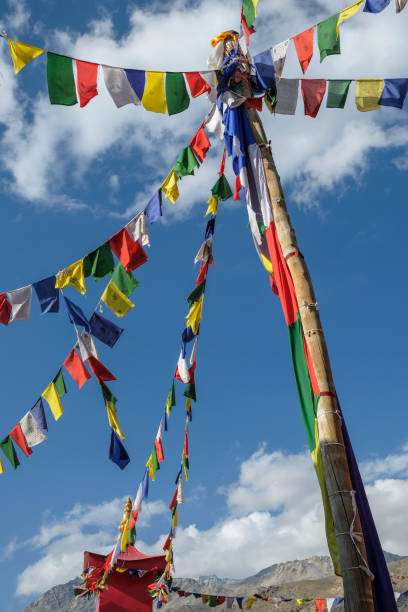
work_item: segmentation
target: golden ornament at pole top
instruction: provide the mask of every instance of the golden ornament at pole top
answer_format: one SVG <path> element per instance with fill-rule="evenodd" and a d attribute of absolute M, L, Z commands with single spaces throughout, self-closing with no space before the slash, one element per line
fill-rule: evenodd
<path fill-rule="evenodd" d="M 129 520 L 131 514 L 132 508 L 132 502 L 130 497 L 129 496 L 125 504 L 123 516 L 120 524 L 118 528 L 118 532 L 123 532 Z"/>

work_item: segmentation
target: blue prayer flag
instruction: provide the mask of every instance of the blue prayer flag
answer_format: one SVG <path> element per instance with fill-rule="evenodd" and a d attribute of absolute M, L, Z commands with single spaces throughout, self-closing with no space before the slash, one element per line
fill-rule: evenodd
<path fill-rule="evenodd" d="M 30 411 L 36 421 L 38 426 L 42 433 L 46 435 L 48 432 L 48 427 L 44 409 L 43 402 L 42 398 L 39 398 L 36 403 Z"/>
<path fill-rule="evenodd" d="M 239 607 L 242 611 L 243 607 L 242 609 L 242 603 L 244 598 L 242 597 L 236 597 L 237 602 Z"/>
<path fill-rule="evenodd" d="M 162 192 L 160 188 L 151 199 L 145 208 L 145 215 L 151 224 L 152 223 L 158 220 L 162 215 Z"/>
<path fill-rule="evenodd" d="M 334 599 L 333 606 L 334 607 L 335 607 L 344 601 L 344 598 L 342 597 L 337 597 Z"/>
<path fill-rule="evenodd" d="M 91 327 L 81 308 L 64 296 L 65 303 L 67 308 L 69 318 L 72 323 L 84 327 L 89 334 L 91 334 Z"/>
<path fill-rule="evenodd" d="M 254 65 L 256 73 L 255 82 L 255 93 L 262 93 L 268 89 L 276 86 L 274 61 L 272 55 L 272 48 L 258 54 L 253 57 Z"/>
<path fill-rule="evenodd" d="M 106 318 L 95 312 L 94 312 L 90 320 L 91 334 L 107 345 L 112 348 L 116 343 L 122 333 L 124 329 L 118 326 Z"/>
<path fill-rule="evenodd" d="M 35 290 L 41 307 L 42 314 L 49 313 L 55 313 L 59 312 L 59 290 L 55 288 L 56 280 L 56 276 L 52 276 L 37 282 L 33 284 Z"/>
<path fill-rule="evenodd" d="M 118 436 L 112 428 L 111 433 L 111 439 L 109 453 L 109 459 L 119 466 L 119 468 L 123 470 L 127 466 L 130 461 L 130 459 L 126 450 Z"/>
<path fill-rule="evenodd" d="M 366 3 L 364 8 L 364 12 L 374 13 L 378 13 L 385 9 L 390 3 L 390 0 L 366 0 Z"/>
<path fill-rule="evenodd" d="M 144 93 L 146 77 L 145 71 L 141 70 L 125 69 L 126 76 L 131 86 L 135 92 L 140 101 L 141 101 Z"/>
<path fill-rule="evenodd" d="M 149 471 L 150 470 L 146 469 L 143 479 L 142 484 L 142 500 L 146 499 L 148 498 L 149 486 Z"/>
<path fill-rule="evenodd" d="M 208 221 L 205 233 L 205 240 L 207 240 L 210 236 L 214 235 L 215 227 L 215 218 L 213 218 Z"/>
<path fill-rule="evenodd" d="M 380 99 L 378 103 L 384 106 L 391 106 L 400 109 L 402 109 L 404 102 L 408 89 L 408 79 L 385 79 L 384 84 L 383 91 Z"/>

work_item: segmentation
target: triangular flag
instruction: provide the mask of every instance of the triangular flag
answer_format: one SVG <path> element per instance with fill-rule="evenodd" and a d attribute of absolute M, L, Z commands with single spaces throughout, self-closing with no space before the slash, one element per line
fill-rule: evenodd
<path fill-rule="evenodd" d="M 14 69 L 15 75 L 28 63 L 33 59 L 44 53 L 44 49 L 37 48 L 30 45 L 9 39 L 8 40 L 11 57 L 14 65 Z"/>
<path fill-rule="evenodd" d="M 9 433 L 10 438 L 20 447 L 26 456 L 32 455 L 32 451 L 28 444 L 20 423 L 18 423 Z"/>
<path fill-rule="evenodd" d="M 187 80 L 190 90 L 191 96 L 195 98 L 203 94 L 203 93 L 211 91 L 211 88 L 205 80 L 204 80 L 199 72 L 184 72 L 185 76 Z"/>
<path fill-rule="evenodd" d="M 293 38 L 296 50 L 301 68 L 303 73 L 305 73 L 308 67 L 310 62 L 313 55 L 313 49 L 314 27 L 312 27 L 297 35 Z"/>
<path fill-rule="evenodd" d="M 326 89 L 326 80 L 322 79 L 301 79 L 301 90 L 304 101 L 305 114 L 314 118 L 316 117 L 320 108 Z"/>
<path fill-rule="evenodd" d="M 11 321 L 20 321 L 29 320 L 30 316 L 31 305 L 32 295 L 32 286 L 30 285 L 25 287 L 8 292 L 7 293 L 8 300 L 12 306 L 11 317 Z"/>

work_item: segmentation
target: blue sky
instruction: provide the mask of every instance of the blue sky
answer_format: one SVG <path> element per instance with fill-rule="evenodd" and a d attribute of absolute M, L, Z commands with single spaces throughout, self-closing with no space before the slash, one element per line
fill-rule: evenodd
<path fill-rule="evenodd" d="M 363 114 L 355 111 L 352 88 L 345 111 L 322 110 L 315 121 L 302 115 L 301 100 L 295 118 L 263 114 L 301 249 L 310 267 L 331 357 L 337 388 L 385 549 L 405 555 L 408 549 L 405 503 L 408 489 L 408 449 L 405 429 L 406 327 L 402 324 L 407 298 L 405 252 L 407 143 L 407 112 L 389 109 Z M 230 577 L 247 576 L 275 562 L 326 553 L 319 496 L 308 453 L 295 390 L 283 315 L 252 245 L 243 201 L 220 204 L 214 241 L 215 270 L 209 270 L 196 374 L 198 399 L 190 431 L 191 468 L 175 547 L 176 571 L 181 575 L 217 574 Z M 135 272 L 140 284 L 133 295 L 135 307 L 122 321 L 125 331 L 114 349 L 98 345 L 101 361 L 118 377 L 111 387 L 118 399 L 118 411 L 132 463 L 122 472 L 108 460 L 109 432 L 105 409 L 95 379 L 79 390 L 66 373 L 65 414 L 56 424 L 49 413 L 49 437 L 14 473 L 9 467 L 1 478 L 3 496 L 0 547 L 2 610 L 17 612 L 46 589 L 80 573 L 82 550 L 108 551 L 113 541 L 125 495 L 134 496 L 148 458 L 177 361 L 188 297 L 197 275 L 193 260 L 204 236 L 206 201 L 216 177 L 223 144 L 214 141 L 210 155 L 195 177 L 183 178 L 176 206 L 165 201 L 163 222 L 150 227 L 149 263 Z M 192 101 L 189 111 L 177 117 L 161 117 L 137 108 L 116 109 L 101 82 L 100 94 L 86 109 L 51 107 L 46 96 L 45 58 L 39 58 L 14 77 L 5 44 L 0 45 L 0 186 L 3 210 L 0 249 L 2 291 L 12 290 L 51 275 L 97 247 L 142 209 L 210 109 L 207 99 Z M 128 67 L 179 70 L 204 69 L 212 35 L 238 25 L 239 0 L 186 3 L 144 3 L 85 2 L 69 7 L 50 0 L 34 0 L 27 5 L 9 0 L 7 12 L 0 19 L 9 36 L 70 55 Z M 34 298 L 31 320 L 2 328 L 2 437 L 29 411 L 73 346 L 75 334 L 65 314 L 41 316 Z M 312 59 L 309 77 L 404 77 L 406 11 L 396 17 L 391 7 L 379 16 L 360 14 L 343 26 L 342 55 L 325 60 Z M 177 403 L 164 444 L 165 460 L 138 528 L 139 547 L 146 552 L 158 551 L 169 526 L 168 503 L 172 495 L 183 441 L 184 413 L 181 382 L 177 387 Z M 251 44 L 256 53 L 322 20 L 345 6 L 343 1 L 307 2 L 301 10 L 293 0 L 259 0 L 259 29 Z M 66 293 L 90 315 L 105 285 L 88 278 L 86 297 L 70 289 Z M 289 52 L 284 76 L 301 77 L 293 48 Z"/>

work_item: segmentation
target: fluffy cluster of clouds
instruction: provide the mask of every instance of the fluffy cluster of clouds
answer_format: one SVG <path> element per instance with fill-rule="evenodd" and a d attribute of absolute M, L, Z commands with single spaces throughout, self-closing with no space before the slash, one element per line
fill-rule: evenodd
<path fill-rule="evenodd" d="M 100 76 L 99 83 L 100 94 L 85 109 L 52 107 L 48 100 L 43 66 L 27 67 L 24 71 L 37 70 L 41 86 L 28 96 L 25 86 L 27 73 L 13 74 L 6 43 L 0 46 L 0 71 L 2 79 L 0 170 L 3 187 L 18 199 L 37 206 L 71 209 L 91 208 L 97 213 L 112 207 L 109 201 L 92 203 L 72 197 L 68 187 L 81 184 L 96 166 L 110 159 L 122 159 L 124 164 L 116 179 L 105 178 L 116 198 L 123 178 L 134 180 L 136 197 L 115 207 L 114 214 L 127 217 L 142 206 L 173 164 L 178 151 L 189 139 L 201 122 L 209 107 L 206 99 L 193 100 L 188 112 L 170 118 L 149 113 L 138 107 L 115 108 Z M 48 30 L 31 15 L 24 3 L 9 0 L 9 13 L 2 20 L 12 36 L 27 38 L 26 29 L 29 24 L 37 43 L 61 53 L 109 64 L 152 69 L 203 69 L 210 49 L 209 42 L 216 32 L 238 26 L 239 13 L 237 1 L 200 0 L 192 5 L 184 0 L 151 3 L 149 9 L 132 6 L 126 13 L 127 27 L 122 37 L 117 35 L 112 17 L 102 10 L 78 32 L 73 28 Z M 365 114 L 355 111 L 352 88 L 345 111 L 322 109 L 316 120 L 303 116 L 301 99 L 296 117 L 271 116 L 263 112 L 266 130 L 272 142 L 281 175 L 296 201 L 307 208 L 317 204 L 321 196 L 344 185 L 345 179 L 359 181 L 378 151 L 386 151 L 399 169 L 405 171 L 404 156 L 408 141 L 406 114 L 390 109 Z M 320 66 L 317 48 L 306 77 L 388 77 L 405 75 L 405 14 L 396 15 L 390 8 L 379 15 L 360 14 L 342 25 L 342 55 L 328 58 Z M 344 0 L 332 0 L 329 9 L 323 0 L 300 4 L 294 0 L 277 0 L 260 4 L 258 33 L 252 39 L 253 52 L 260 51 L 316 23 L 344 7 Z M 183 181 L 182 197 L 172 214 L 184 217 L 196 202 L 199 193 L 206 192 L 217 163 L 212 156 L 194 179 Z M 284 76 L 296 77 L 301 75 L 293 44 L 291 44 Z"/>
<path fill-rule="evenodd" d="M 281 451 L 268 452 L 263 445 L 241 464 L 238 480 L 219 493 L 225 496 L 228 511 L 208 528 L 200 528 L 199 524 L 184 524 L 182 511 L 175 546 L 175 563 L 178 576 L 196 576 L 212 574 L 227 577 L 243 577 L 251 575 L 274 563 L 306 557 L 315 554 L 327 554 L 321 498 L 308 452 L 292 453 Z M 16 595 L 23 596 L 41 593 L 55 584 L 75 578 L 81 566 L 83 550 L 92 550 L 106 554 L 112 546 L 116 527 L 121 517 L 124 499 L 115 499 L 95 506 L 77 504 L 62 517 L 47 516 L 38 531 L 27 541 L 12 540 L 3 556 L 3 561 L 22 548 L 38 554 L 38 560 L 24 569 L 18 576 Z M 367 493 L 384 549 L 399 554 L 406 554 L 408 549 L 408 526 L 406 520 L 406 502 L 408 491 L 408 443 L 399 451 L 384 457 L 379 456 L 360 465 L 365 478 Z M 159 554 L 167 534 L 160 534 L 153 543 L 143 542 L 143 526 L 151 525 L 155 517 L 168 513 L 166 504 L 160 500 L 145 505 L 139 524 L 137 547 L 147 554 Z M 186 489 L 186 504 L 189 499 Z"/>

